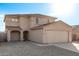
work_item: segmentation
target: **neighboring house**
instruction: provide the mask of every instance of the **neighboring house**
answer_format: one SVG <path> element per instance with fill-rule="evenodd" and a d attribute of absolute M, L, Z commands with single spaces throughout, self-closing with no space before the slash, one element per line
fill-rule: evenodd
<path fill-rule="evenodd" d="M 79 41 L 79 25 L 74 25 L 72 26 L 73 30 L 73 37 L 72 41 Z"/>
<path fill-rule="evenodd" d="M 4 42 L 5 41 L 7 37 L 5 32 L 0 32 L 0 42 Z"/>
<path fill-rule="evenodd" d="M 29 40 L 40 43 L 48 43 L 63 42 L 71 42 L 72 40 L 72 27 L 65 23 L 61 21 L 55 21 L 57 18 L 44 15 L 38 14 L 14 14 L 16 15 L 13 14 L 11 15 L 5 15 L 5 20 L 4 18 L 5 23 L 5 27 L 7 35 L 7 41 L 24 41 Z"/>

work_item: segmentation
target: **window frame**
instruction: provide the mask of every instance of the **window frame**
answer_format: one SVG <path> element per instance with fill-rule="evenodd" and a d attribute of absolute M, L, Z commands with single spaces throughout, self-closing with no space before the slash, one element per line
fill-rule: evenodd
<path fill-rule="evenodd" d="M 36 24 L 39 24 L 39 18 L 36 18 Z"/>
<path fill-rule="evenodd" d="M 18 22 L 18 18 L 12 18 L 11 21 L 14 22 Z"/>

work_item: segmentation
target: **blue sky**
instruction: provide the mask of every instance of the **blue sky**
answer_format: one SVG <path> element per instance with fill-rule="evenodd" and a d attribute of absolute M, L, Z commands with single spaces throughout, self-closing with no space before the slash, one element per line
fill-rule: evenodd
<path fill-rule="evenodd" d="M 43 14 L 52 16 L 56 17 L 60 20 L 62 20 L 67 23 L 71 25 L 75 25 L 79 24 L 79 4 L 75 4 L 69 3 L 70 4 L 66 3 L 65 4 L 59 3 L 55 4 L 47 3 L 22 3 L 24 4 L 20 3 L 0 3 L 0 31 L 4 31 L 4 26 L 5 26 L 3 21 L 4 19 L 4 15 L 7 14 L 30 14 L 28 13 L 32 14 L 30 13 L 34 14 L 32 13 L 36 14 L 35 13 L 39 14 Z"/>

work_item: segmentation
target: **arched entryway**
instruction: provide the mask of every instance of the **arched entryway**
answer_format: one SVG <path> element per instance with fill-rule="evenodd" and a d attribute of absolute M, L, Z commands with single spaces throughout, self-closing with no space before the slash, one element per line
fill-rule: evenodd
<path fill-rule="evenodd" d="M 72 41 L 76 41 L 76 34 L 73 34 L 72 37 Z"/>
<path fill-rule="evenodd" d="M 24 31 L 23 33 L 23 37 L 24 41 L 27 41 L 28 39 L 28 31 Z"/>
<path fill-rule="evenodd" d="M 14 30 L 16 31 L 11 31 L 11 41 L 20 41 L 20 31 L 18 31 Z"/>

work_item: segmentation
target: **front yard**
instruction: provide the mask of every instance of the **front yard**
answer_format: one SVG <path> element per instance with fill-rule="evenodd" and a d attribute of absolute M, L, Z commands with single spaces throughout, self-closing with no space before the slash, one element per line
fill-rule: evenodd
<path fill-rule="evenodd" d="M 1 44 L 0 47 L 0 56 L 79 56 L 79 53 L 78 53 L 71 51 L 61 48 L 57 47 L 53 45 L 49 46 L 39 46 L 32 42 L 28 41 L 24 42 L 4 42 L 0 43 Z"/>

